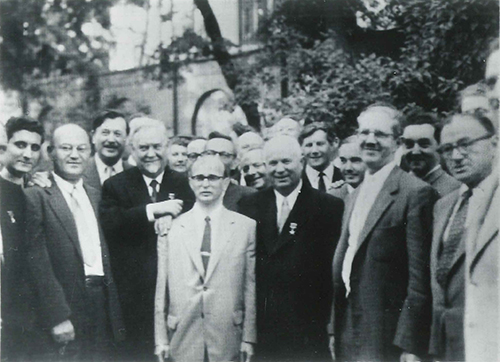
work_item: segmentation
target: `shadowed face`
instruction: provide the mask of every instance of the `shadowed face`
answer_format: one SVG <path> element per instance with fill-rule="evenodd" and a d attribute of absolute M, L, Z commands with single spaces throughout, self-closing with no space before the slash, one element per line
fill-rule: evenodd
<path fill-rule="evenodd" d="M 21 130 L 14 133 L 9 141 L 7 142 L 5 152 L 2 157 L 2 161 L 7 170 L 15 177 L 21 177 L 25 174 L 30 172 L 37 164 L 40 158 L 41 146 L 41 137 L 38 133 L 25 130 Z"/>
<path fill-rule="evenodd" d="M 361 157 L 361 151 L 357 143 L 349 143 L 342 145 L 339 149 L 340 169 L 345 180 L 348 184 L 355 188 L 363 181 L 366 167 Z"/>
<path fill-rule="evenodd" d="M 406 127 L 402 136 L 403 150 L 403 156 L 407 162 L 409 169 L 417 176 L 421 178 L 439 164 L 439 155 L 437 151 L 438 144 L 434 136 L 434 127 L 430 124 L 423 124 L 421 125 L 411 125 Z"/>
<path fill-rule="evenodd" d="M 263 150 L 261 149 L 249 150 L 245 155 L 244 155 L 240 166 L 247 185 L 255 188 L 259 190 L 265 188 L 266 184 L 266 167 Z"/>

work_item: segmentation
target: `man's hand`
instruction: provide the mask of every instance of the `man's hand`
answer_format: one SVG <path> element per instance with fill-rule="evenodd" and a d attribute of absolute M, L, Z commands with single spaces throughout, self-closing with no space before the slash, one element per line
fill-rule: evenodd
<path fill-rule="evenodd" d="M 67 320 L 52 328 L 51 333 L 54 339 L 57 343 L 67 343 L 74 340 L 75 338 L 75 333 L 74 328 L 71 321 Z"/>
<path fill-rule="evenodd" d="M 407 352 L 403 352 L 400 357 L 400 362 L 418 362 L 422 360 L 422 359 L 415 355 Z"/>
<path fill-rule="evenodd" d="M 170 349 L 169 345 L 157 345 L 155 348 L 155 355 L 157 356 L 158 362 L 163 362 L 169 359 L 170 357 Z"/>
<path fill-rule="evenodd" d="M 49 177 L 50 173 L 47 171 L 40 171 L 33 174 L 30 181 L 28 182 L 28 186 L 38 186 L 42 188 L 48 188 L 52 186 L 52 183 Z"/>
<path fill-rule="evenodd" d="M 173 217 L 177 217 L 182 210 L 183 202 L 182 200 L 168 200 L 160 202 L 154 203 L 149 205 L 155 217 L 158 218 L 166 215 L 170 215 Z"/>
<path fill-rule="evenodd" d="M 328 345 L 330 352 L 332 360 L 332 361 L 336 361 L 335 348 L 335 339 L 333 335 L 331 336 L 329 336 L 329 345 Z"/>
<path fill-rule="evenodd" d="M 251 362 L 251 359 L 254 353 L 253 346 L 252 344 L 246 342 L 242 342 L 241 344 L 240 351 L 240 362 Z"/>
<path fill-rule="evenodd" d="M 156 234 L 160 236 L 166 236 L 168 233 L 171 227 L 172 221 L 172 217 L 171 215 L 167 215 L 162 217 L 155 220 L 155 224 L 154 225 Z"/>

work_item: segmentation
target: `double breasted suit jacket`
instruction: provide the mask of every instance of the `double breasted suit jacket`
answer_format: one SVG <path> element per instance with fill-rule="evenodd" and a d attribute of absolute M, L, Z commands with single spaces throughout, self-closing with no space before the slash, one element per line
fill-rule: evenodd
<path fill-rule="evenodd" d="M 431 301 L 429 261 L 432 233 L 432 209 L 438 194 L 427 184 L 396 166 L 388 176 L 369 213 L 359 237 L 357 249 L 352 264 L 350 279 L 351 292 L 346 299 L 346 290 L 342 276 L 343 263 L 348 247 L 350 218 L 359 192 L 360 186 L 349 196 L 344 215 L 342 233 L 335 255 L 333 264 L 335 301 L 330 332 L 335 331 L 337 352 L 342 358 L 364 360 L 399 360 L 401 349 L 421 356 L 427 353 L 429 337 L 431 313 Z"/>
<path fill-rule="evenodd" d="M 343 202 L 337 198 L 316 190 L 304 183 L 301 190 L 280 235 L 277 225 L 276 197 L 273 189 L 266 189 L 242 199 L 240 203 L 240 211 L 257 221 L 257 252 L 256 269 L 257 291 L 257 328 L 259 335 L 256 356 L 278 360 L 289 357 L 301 360 L 314 360 L 328 357 L 326 326 L 328 322 L 329 306 L 332 295 L 331 261 L 340 233 Z"/>
<path fill-rule="evenodd" d="M 148 188 L 139 169 L 135 167 L 117 174 L 104 182 L 100 207 L 103 229 L 109 243 L 112 264 L 129 337 L 136 340 L 153 342 L 154 332 L 153 322 L 154 318 L 154 297 L 157 273 L 157 236 L 154 229 L 154 223 L 147 220 L 146 205 L 152 202 L 149 193 Z M 189 210 L 194 203 L 194 196 L 185 176 L 166 168 L 157 198 L 158 201 L 168 200 L 170 192 L 174 194 L 176 198 L 184 201 L 183 210 Z M 153 352 L 153 346 L 148 346 L 149 352 Z"/>
<path fill-rule="evenodd" d="M 493 169 L 494 180 L 485 191 L 484 202 L 474 217 L 468 228 L 466 240 L 466 296 L 465 319 L 465 352 L 467 361 L 500 361 L 500 308 L 499 261 L 500 257 L 498 245 L 500 198 L 500 191 L 498 187 L 498 169 Z"/>
<path fill-rule="evenodd" d="M 173 221 L 172 227 L 164 243 L 159 240 L 159 273 L 157 286 L 156 303 L 155 331 L 157 344 L 169 344 L 173 361 L 200 362 L 204 360 L 205 345 L 210 361 L 238 361 L 241 341 L 257 343 L 255 292 L 255 221 L 224 208 L 221 212 L 218 230 L 215 234 L 217 240 L 212 240 L 212 252 L 206 273 L 203 266 L 200 252 L 201 246 L 200 235 L 195 232 L 193 213 L 187 212 Z"/>
<path fill-rule="evenodd" d="M 437 273 L 440 252 L 443 247 L 443 236 L 449 222 L 454 208 L 460 197 L 459 189 L 438 200 L 434 208 L 434 222 L 433 239 L 431 253 L 431 283 L 433 302 L 433 310 L 429 353 L 439 359 L 454 360 L 464 360 L 464 324 L 465 288 L 465 234 L 453 259 L 452 266 L 449 271 L 446 286 L 442 287 L 437 280 Z"/>
<path fill-rule="evenodd" d="M 50 188 L 33 187 L 26 189 L 27 213 L 27 234 L 28 264 L 32 272 L 38 298 L 40 321 L 45 328 L 50 329 L 68 319 L 74 324 L 77 340 L 81 329 L 88 327 L 93 316 L 87 312 L 88 296 L 86 292 L 84 264 L 75 221 L 63 195 L 53 180 Z M 107 286 L 108 304 L 108 313 L 113 334 L 117 341 L 125 339 L 125 332 L 121 316 L 121 310 L 111 270 L 109 254 L 104 234 L 99 227 L 103 267 Z M 99 192 L 87 185 L 83 185 L 98 219 L 98 212 Z"/>

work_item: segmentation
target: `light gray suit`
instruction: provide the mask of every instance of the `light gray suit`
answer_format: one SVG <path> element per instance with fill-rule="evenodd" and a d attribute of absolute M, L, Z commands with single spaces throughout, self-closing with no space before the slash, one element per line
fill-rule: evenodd
<path fill-rule="evenodd" d="M 96 155 L 90 159 L 86 168 L 82 176 L 84 183 L 100 191 L 102 190 L 102 186 L 96 164 L 95 157 L 99 157 Z M 123 169 L 126 170 L 130 169 L 132 166 L 127 162 L 123 160 Z"/>
<path fill-rule="evenodd" d="M 500 193 L 498 186 L 498 171 L 494 169 L 495 176 L 494 180 L 485 191 L 484 203 L 478 212 L 474 214 L 474 218 L 469 225 L 466 242 L 466 296 L 465 319 L 465 352 L 467 361 L 500 361 L 500 328 L 499 311 L 500 305 L 499 292 L 499 260 L 498 239 L 499 225 Z"/>
<path fill-rule="evenodd" d="M 212 254 L 205 274 L 200 253 L 200 243 L 193 227 L 195 221 L 191 210 L 173 221 L 172 227 L 167 237 L 158 239 L 158 273 L 155 303 L 155 345 L 169 345 L 172 359 L 176 361 L 196 362 L 204 360 L 205 345 L 210 361 L 227 361 L 238 360 L 241 342 L 256 343 L 255 238 L 256 222 L 244 216 L 223 208 L 221 213 L 217 240 L 212 246 Z"/>

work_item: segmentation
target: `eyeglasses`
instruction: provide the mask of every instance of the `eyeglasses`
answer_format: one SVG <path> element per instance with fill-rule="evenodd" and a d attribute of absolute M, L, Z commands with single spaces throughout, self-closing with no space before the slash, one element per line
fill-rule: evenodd
<path fill-rule="evenodd" d="M 370 134 L 373 134 L 374 138 L 379 139 L 385 139 L 393 136 L 393 134 L 391 133 L 386 133 L 381 131 L 375 130 L 364 129 L 358 131 L 357 134 L 360 139 L 364 139 L 368 138 Z"/>
<path fill-rule="evenodd" d="M 201 156 L 201 154 L 200 153 L 196 153 L 192 152 L 194 153 L 188 153 L 187 156 L 189 160 L 193 161 L 197 159 L 197 158 Z"/>
<path fill-rule="evenodd" d="M 430 140 L 426 138 L 422 138 L 417 140 L 402 138 L 401 139 L 406 149 L 412 149 L 417 143 L 420 148 L 425 149 L 429 148 L 431 145 L 432 144 Z"/>
<path fill-rule="evenodd" d="M 248 173 L 251 165 L 254 168 L 259 168 L 265 166 L 265 163 L 261 162 L 262 163 L 253 163 L 249 165 L 245 165 L 242 167 L 242 171 L 245 173 Z"/>
<path fill-rule="evenodd" d="M 209 155 L 213 156 L 214 155 L 218 155 L 222 158 L 227 159 L 233 158 L 235 156 L 234 154 L 223 151 L 221 151 L 207 150 L 203 152 L 202 155 Z"/>
<path fill-rule="evenodd" d="M 463 155 L 469 152 L 472 145 L 482 140 L 485 140 L 493 137 L 493 134 L 487 134 L 482 136 L 475 139 L 470 140 L 462 139 L 454 143 L 449 143 L 441 145 L 438 150 L 439 153 L 446 157 L 451 157 L 454 149 L 457 149 L 458 152 Z"/>
<path fill-rule="evenodd" d="M 206 181 L 207 179 L 208 183 L 213 184 L 222 179 L 226 177 L 222 176 L 220 176 L 211 174 L 209 175 L 194 175 L 190 177 L 190 179 L 198 183 L 202 183 L 205 179 Z"/>

